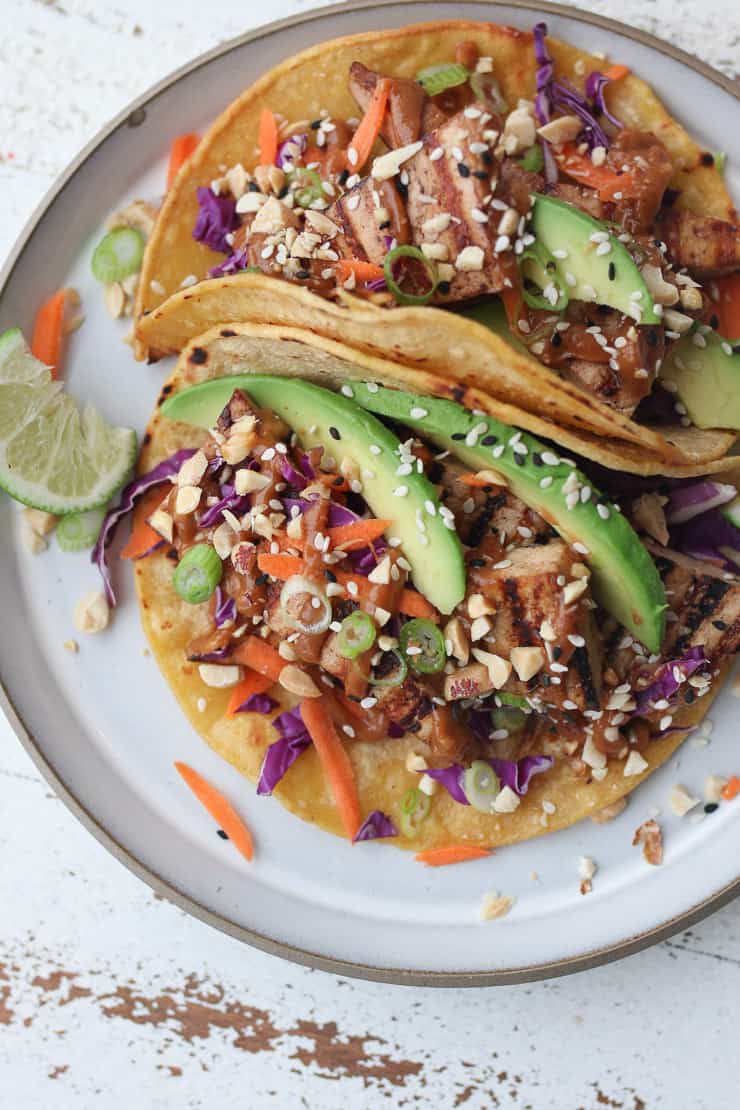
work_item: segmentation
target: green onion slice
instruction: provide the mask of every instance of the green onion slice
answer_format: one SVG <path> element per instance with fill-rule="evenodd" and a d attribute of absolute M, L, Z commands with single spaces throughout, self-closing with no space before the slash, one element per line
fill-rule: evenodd
<path fill-rule="evenodd" d="M 92 260 L 92 271 L 96 279 L 105 284 L 109 284 L 122 281 L 139 270 L 143 256 L 145 241 L 141 232 L 131 227 L 120 227 L 112 230 L 106 234 L 95 249 Z"/>
<path fill-rule="evenodd" d="M 418 72 L 416 78 L 429 96 L 436 96 L 450 88 L 460 86 L 470 79 L 470 71 L 460 63 L 442 63 L 426 67 Z"/>
<path fill-rule="evenodd" d="M 431 260 L 427 258 L 418 247 L 407 245 L 399 245 L 389 251 L 385 258 L 383 266 L 387 287 L 399 304 L 406 305 L 423 305 L 428 303 L 436 290 L 439 280 L 437 268 Z M 399 258 L 410 258 L 419 262 L 424 266 L 432 284 L 428 291 L 418 295 L 405 292 L 400 286 L 393 275 L 393 265 Z"/>
<path fill-rule="evenodd" d="M 462 783 L 463 790 L 470 804 L 476 809 L 485 813 L 493 813 L 493 803 L 500 790 L 500 780 L 489 764 L 483 760 L 475 760 L 463 774 Z"/>
<path fill-rule="evenodd" d="M 376 627 L 371 617 L 366 613 L 357 609 L 343 620 L 338 636 L 337 642 L 339 651 L 342 656 L 349 659 L 355 659 L 372 647 L 376 636 Z"/>
<path fill-rule="evenodd" d="M 326 631 L 332 619 L 332 610 L 330 601 L 318 585 L 303 575 L 294 575 L 286 580 L 280 595 L 280 608 L 289 624 L 299 631 L 311 635 Z"/>
<path fill-rule="evenodd" d="M 443 635 L 439 628 L 429 620 L 416 618 L 407 622 L 401 629 L 399 639 L 401 650 L 409 665 L 418 673 L 427 674 L 437 673 L 443 669 L 447 659 Z"/>
<path fill-rule="evenodd" d="M 321 177 L 317 170 L 306 167 L 297 167 L 290 171 L 287 176 L 296 201 L 300 207 L 307 208 L 315 200 L 325 199 L 326 195 L 324 191 Z"/>
<path fill-rule="evenodd" d="M 403 836 L 412 839 L 418 835 L 421 824 L 429 815 L 431 807 L 431 799 L 418 788 L 411 787 L 403 796 L 401 803 L 400 830 Z"/>
<path fill-rule="evenodd" d="M 492 108 L 496 113 L 501 114 L 507 112 L 507 104 L 504 98 L 497 80 L 492 74 L 486 74 L 474 73 L 471 77 L 470 82 L 471 88 L 477 100 Z"/>
<path fill-rule="evenodd" d="M 81 550 L 91 547 L 96 542 L 106 511 L 105 507 L 80 513 L 72 513 L 62 516 L 56 527 L 56 534 L 59 546 L 64 552 L 72 552 Z"/>
<path fill-rule="evenodd" d="M 541 243 L 535 242 L 523 251 L 518 260 L 523 279 L 522 293 L 524 300 L 530 307 L 556 312 L 562 312 L 568 306 L 569 296 L 567 288 L 559 274 L 556 261 Z M 554 302 L 543 294 L 544 292 L 534 293 L 527 288 L 526 280 L 533 282 L 543 291 L 551 285 L 557 293 L 557 298 Z"/>
<path fill-rule="evenodd" d="M 530 712 L 531 708 L 526 698 L 522 696 L 501 691 L 496 691 L 495 698 L 504 706 L 516 707 L 526 713 Z"/>
<path fill-rule="evenodd" d="M 371 685 L 384 687 L 394 687 L 402 684 L 408 673 L 408 666 L 406 661 L 401 654 L 396 649 L 391 652 L 396 658 L 398 662 L 398 666 L 391 673 L 380 678 L 370 677 L 369 682 Z"/>
<path fill-rule="evenodd" d="M 544 168 L 544 155 L 541 145 L 537 144 L 525 152 L 525 154 L 518 160 L 523 169 L 528 172 L 541 173 Z"/>
<path fill-rule="evenodd" d="M 221 580 L 223 567 L 219 556 L 210 544 L 202 543 L 189 548 L 182 557 L 175 571 L 173 582 L 174 589 L 183 600 L 190 604 L 199 604 L 209 599 Z"/>
<path fill-rule="evenodd" d="M 505 730 L 510 734 L 515 734 L 521 731 L 524 727 L 526 723 L 527 715 L 523 710 L 514 706 L 503 706 L 491 711 L 491 722 L 495 730 Z"/>

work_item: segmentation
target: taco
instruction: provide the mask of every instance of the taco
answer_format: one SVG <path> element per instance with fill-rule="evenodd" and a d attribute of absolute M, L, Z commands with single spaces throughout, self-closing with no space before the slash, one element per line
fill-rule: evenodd
<path fill-rule="evenodd" d="M 739 268 L 740 246 L 735 211 L 717 165 L 668 114 L 647 85 L 620 65 L 601 72 L 599 59 L 545 38 L 544 24 L 528 34 L 495 25 L 455 21 L 360 35 L 312 48 L 275 68 L 239 97 L 217 120 L 169 191 L 147 249 L 137 296 L 137 353 L 153 357 L 174 351 L 205 328 L 227 321 L 254 320 L 307 327 L 353 346 L 475 386 L 531 415 L 573 432 L 637 446 L 645 457 L 685 465 L 712 463 L 726 454 L 740 427 L 736 405 L 726 403 L 738 379 L 739 355 L 718 330 L 715 281 Z"/>
<path fill-rule="evenodd" d="M 489 847 L 522 841 L 614 806 L 672 754 L 718 693 L 740 639 L 740 584 L 726 532 L 733 532 L 735 486 L 709 481 L 644 480 L 604 469 L 611 493 L 553 446 L 503 421 L 496 402 L 481 392 L 369 357 L 298 329 L 246 324 L 211 330 L 186 349 L 162 393 L 141 454 L 140 472 L 103 527 L 95 556 L 107 576 L 106 549 L 115 526 L 139 495 L 135 573 L 143 624 L 156 660 L 193 726 L 213 749 L 302 819 L 351 838 L 389 837 L 401 847 L 423 849 L 464 844 Z"/>

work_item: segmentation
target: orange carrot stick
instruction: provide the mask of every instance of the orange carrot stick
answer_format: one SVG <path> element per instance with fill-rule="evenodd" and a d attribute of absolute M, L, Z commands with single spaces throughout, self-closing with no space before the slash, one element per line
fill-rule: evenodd
<path fill-rule="evenodd" d="M 284 666 L 285 662 L 276 650 L 264 640 L 254 636 L 246 636 L 232 654 L 234 662 L 240 663 L 270 678 L 272 682 L 277 682 Z"/>
<path fill-rule="evenodd" d="M 400 610 L 404 615 L 414 617 L 425 619 L 435 622 L 439 622 L 439 616 L 436 610 L 421 594 L 416 591 L 404 588 L 399 605 Z"/>
<path fill-rule="evenodd" d="M 60 370 L 65 336 L 65 317 L 69 304 L 80 300 L 74 290 L 63 288 L 55 293 L 43 303 L 35 318 L 31 344 L 31 351 L 34 356 L 50 368 L 53 378 L 57 377 Z"/>
<path fill-rule="evenodd" d="M 181 167 L 196 149 L 199 143 L 199 135 L 192 133 L 186 133 L 175 138 L 171 144 L 167 176 L 167 189 L 169 190 Z"/>
<path fill-rule="evenodd" d="M 331 719 L 319 698 L 306 698 L 301 703 L 300 711 L 303 721 L 315 747 L 334 798 L 342 823 L 349 838 L 353 839 L 363 821 L 351 761 L 341 742 Z"/>
<path fill-rule="evenodd" d="M 597 191 L 601 200 L 613 200 L 615 193 L 620 192 L 629 196 L 635 184 L 631 173 L 616 174 L 605 166 L 595 166 L 590 156 L 580 154 L 574 144 L 565 144 L 563 148 L 564 157 L 557 158 L 558 164 L 566 175 Z"/>
<path fill-rule="evenodd" d="M 369 520 L 362 520 L 345 525 L 329 528 L 328 532 L 333 547 L 340 547 L 349 551 L 364 547 L 380 538 L 392 522 L 388 520 L 374 518 Z"/>
<path fill-rule="evenodd" d="M 337 277 L 340 283 L 344 283 L 350 276 L 354 275 L 356 281 L 368 283 L 384 277 L 384 268 L 371 263 L 354 259 L 342 259 L 335 265 Z"/>
<path fill-rule="evenodd" d="M 469 472 L 458 476 L 457 480 L 463 484 L 472 488 L 483 488 L 492 484 L 490 478 L 482 478 L 477 473 Z"/>
<path fill-rule="evenodd" d="M 265 108 L 261 112 L 259 126 L 259 144 L 260 156 L 259 160 L 261 165 L 274 165 L 276 160 L 278 147 L 278 132 L 277 123 L 273 114 L 269 109 Z"/>
<path fill-rule="evenodd" d="M 175 768 L 196 797 L 234 844 L 238 851 L 250 862 L 253 858 L 254 850 L 252 837 L 245 823 L 231 804 L 223 795 L 195 770 L 183 762 L 174 762 Z"/>
<path fill-rule="evenodd" d="M 122 550 L 120 557 L 127 560 L 132 559 L 138 559 L 149 553 L 155 544 L 162 541 L 162 536 L 148 524 L 147 519 L 164 499 L 166 492 L 160 487 L 153 490 L 142 499 L 136 509 L 132 530 L 128 541 Z"/>
<path fill-rule="evenodd" d="M 282 553 L 278 554 L 260 553 L 257 560 L 259 570 L 278 580 L 285 580 L 295 575 L 302 574 L 304 567 L 304 563 L 300 557 Z"/>
<path fill-rule="evenodd" d="M 251 670 L 238 685 L 233 688 L 225 714 L 226 718 L 230 719 L 236 716 L 240 706 L 252 695 L 264 693 L 274 685 L 272 677 Z"/>
<path fill-rule="evenodd" d="M 630 73 L 630 68 L 623 64 L 612 64 L 604 71 L 604 75 L 611 81 L 616 81 L 626 76 Z"/>
<path fill-rule="evenodd" d="M 719 300 L 713 304 L 713 310 L 716 314 L 718 319 L 718 325 L 717 329 L 724 338 L 732 341 L 740 339 L 740 271 L 714 280 L 719 294 Z"/>
<path fill-rule="evenodd" d="M 377 82 L 366 112 L 357 129 L 349 145 L 347 154 L 350 170 L 354 173 L 359 172 L 369 156 L 382 125 L 388 101 L 390 89 L 390 79 L 381 77 Z"/>
<path fill-rule="evenodd" d="M 730 801 L 737 797 L 740 792 L 740 777 L 733 775 L 721 790 L 721 795 L 724 800 Z"/>
<path fill-rule="evenodd" d="M 478 847 L 471 845 L 452 845 L 445 847 L 425 850 L 416 854 L 415 859 L 420 862 L 433 867 L 444 866 L 478 859 L 490 856 L 492 852 L 487 848 Z"/>

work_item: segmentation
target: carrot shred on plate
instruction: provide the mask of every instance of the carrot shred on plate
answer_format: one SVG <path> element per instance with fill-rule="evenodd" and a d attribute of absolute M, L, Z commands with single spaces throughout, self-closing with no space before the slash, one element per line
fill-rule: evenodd
<path fill-rule="evenodd" d="M 151 491 L 142 499 L 136 509 L 130 536 L 120 555 L 121 559 L 128 560 L 139 559 L 150 553 L 155 546 L 162 541 L 162 536 L 148 524 L 147 519 L 165 498 L 161 487 Z"/>
<path fill-rule="evenodd" d="M 247 826 L 229 801 L 211 784 L 190 766 L 182 762 L 176 761 L 174 766 L 186 784 L 232 842 L 239 852 L 249 861 L 253 860 L 254 850 L 253 839 Z"/>
<path fill-rule="evenodd" d="M 170 188 L 181 167 L 193 153 L 199 144 L 199 136 L 194 133 L 186 133 L 175 138 L 172 143 L 170 149 L 167 177 L 167 190 Z"/>
<path fill-rule="evenodd" d="M 348 524 L 334 527 L 328 529 L 332 547 L 341 547 L 345 550 L 350 551 L 366 546 L 379 539 L 391 524 L 390 520 L 373 518 L 368 520 L 362 520 Z"/>
<path fill-rule="evenodd" d="M 276 650 L 265 641 L 255 636 L 246 636 L 232 653 L 232 658 L 234 662 L 242 664 L 277 682 L 286 663 Z"/>
<path fill-rule="evenodd" d="M 259 128 L 259 147 L 260 155 L 259 160 L 261 165 L 274 165 L 277 157 L 278 143 L 278 132 L 277 123 L 273 114 L 269 109 L 263 108 L 260 115 Z"/>
<path fill-rule="evenodd" d="M 417 853 L 415 857 L 417 861 L 433 867 L 444 866 L 478 859 L 490 856 L 492 853 L 490 849 L 471 845 L 453 845 L 445 847 L 430 849 Z"/>
<path fill-rule="evenodd" d="M 716 287 L 719 295 L 717 300 L 712 306 L 718 320 L 717 330 L 725 339 L 732 341 L 740 339 L 740 271 L 721 278 L 715 279 L 713 283 Z"/>
<path fill-rule="evenodd" d="M 626 76 L 630 73 L 630 68 L 623 64 L 616 63 L 611 65 L 604 71 L 604 75 L 611 81 L 616 81 Z"/>
<path fill-rule="evenodd" d="M 300 713 L 315 748 L 336 804 L 343 825 L 348 837 L 353 840 L 362 822 L 362 814 L 351 762 L 327 711 L 318 698 L 306 698 L 301 702 Z"/>
<path fill-rule="evenodd" d="M 734 774 L 721 790 L 721 795 L 724 800 L 730 801 L 737 797 L 740 793 L 740 778 Z"/>
<path fill-rule="evenodd" d="M 378 280 L 385 277 L 383 268 L 372 263 L 354 259 L 340 259 L 336 264 L 336 272 L 339 282 L 344 283 L 353 275 L 357 281 L 366 283 Z"/>
<path fill-rule="evenodd" d="M 31 345 L 31 353 L 50 369 L 52 378 L 58 377 L 61 367 L 66 329 L 66 316 L 69 305 L 80 302 L 76 292 L 69 288 L 62 288 L 45 301 L 37 312 L 34 322 Z"/>
<path fill-rule="evenodd" d="M 251 670 L 232 690 L 225 714 L 226 719 L 230 719 L 237 715 L 240 706 L 253 695 L 265 693 L 273 686 L 274 682 L 270 676 Z"/>
<path fill-rule="evenodd" d="M 348 164 L 352 173 L 357 173 L 365 163 L 380 132 L 387 107 L 391 84 L 389 78 L 381 78 L 376 85 L 366 112 L 361 121 L 348 147 Z"/>

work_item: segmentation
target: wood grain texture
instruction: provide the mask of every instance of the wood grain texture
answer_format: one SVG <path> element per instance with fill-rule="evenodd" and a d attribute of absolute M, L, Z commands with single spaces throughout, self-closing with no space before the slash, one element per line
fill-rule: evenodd
<path fill-rule="evenodd" d="M 106 854 L 51 794 L 20 749 L 4 721 L 0 724 L 0 1106 L 33 1110 L 117 1110 L 121 1107 L 258 1107 L 371 1110 L 384 1106 L 522 1110 L 683 1110 L 727 1110 L 737 1104 L 736 1064 L 726 1047 L 740 992 L 740 903 L 729 907 L 694 929 L 625 962 L 550 983 L 487 990 L 436 992 L 347 981 L 283 963 L 215 933 L 158 898 Z M 3 0 L 4 34 L 0 43 L 0 193 L 0 257 L 5 255 L 25 219 L 55 176 L 104 121 L 136 95 L 189 57 L 259 21 L 310 7 L 299 0 L 275 0 L 267 7 L 227 0 L 206 7 L 197 0 Z M 730 73 L 737 64 L 740 23 L 736 0 L 710 0 L 699 7 L 687 0 L 595 0 L 585 6 L 662 35 Z"/>

